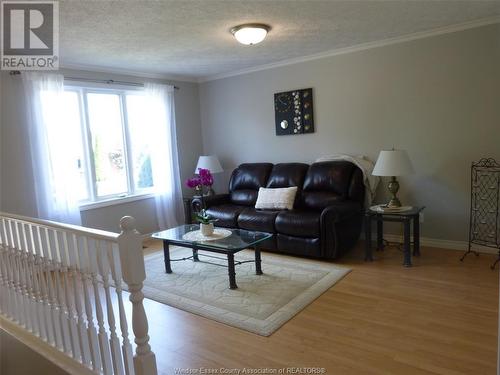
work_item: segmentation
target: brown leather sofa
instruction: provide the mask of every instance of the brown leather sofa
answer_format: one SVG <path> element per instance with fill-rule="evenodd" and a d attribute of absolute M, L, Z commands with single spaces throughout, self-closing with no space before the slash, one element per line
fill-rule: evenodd
<path fill-rule="evenodd" d="M 363 215 L 364 189 L 362 171 L 352 163 L 344 161 L 333 161 L 310 164 L 294 163 L 273 164 L 269 163 L 254 163 L 242 164 L 233 171 L 229 184 L 229 194 L 219 195 L 205 199 L 205 205 L 209 214 L 217 219 L 216 226 L 235 228 L 273 233 L 273 238 L 261 246 L 265 249 L 296 255 L 335 259 L 342 255 L 356 243 L 360 235 Z M 258 210 L 254 208 L 260 187 L 278 188 L 296 186 L 298 190 L 293 210 Z"/>

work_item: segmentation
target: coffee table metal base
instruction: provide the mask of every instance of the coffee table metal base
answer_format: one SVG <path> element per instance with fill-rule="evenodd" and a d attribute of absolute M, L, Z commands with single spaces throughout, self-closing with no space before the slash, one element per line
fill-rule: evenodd
<path fill-rule="evenodd" d="M 192 260 L 195 262 L 207 263 L 212 265 L 228 267 L 229 287 L 231 289 L 237 289 L 235 266 L 246 263 L 255 262 L 256 274 L 258 275 L 262 275 L 261 256 L 261 252 L 257 245 L 254 244 L 255 260 L 239 261 L 235 261 L 233 253 L 229 253 L 210 248 L 205 248 L 191 245 L 175 243 L 176 246 L 191 248 L 193 256 L 175 259 L 171 259 L 169 248 L 170 242 L 167 240 L 163 240 L 163 245 L 165 268 L 165 273 L 172 273 L 171 262 L 179 261 Z M 223 260 L 227 260 L 227 266 L 223 264 L 200 260 L 200 256 L 208 258 Z M 227 259 L 210 255 L 197 253 L 201 250 L 227 255 Z"/>

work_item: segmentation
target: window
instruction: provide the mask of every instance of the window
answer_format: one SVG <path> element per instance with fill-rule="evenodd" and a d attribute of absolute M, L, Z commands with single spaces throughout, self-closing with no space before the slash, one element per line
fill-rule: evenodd
<path fill-rule="evenodd" d="M 84 203 L 152 192 L 154 185 L 150 155 L 152 138 L 147 121 L 144 121 L 147 102 L 141 91 L 127 91 L 66 86 L 62 110 L 66 126 L 71 127 L 72 138 L 64 141 L 68 150 L 65 154 L 71 158 L 80 178 L 77 188 L 80 202 Z M 48 96 L 42 100 L 51 100 Z"/>

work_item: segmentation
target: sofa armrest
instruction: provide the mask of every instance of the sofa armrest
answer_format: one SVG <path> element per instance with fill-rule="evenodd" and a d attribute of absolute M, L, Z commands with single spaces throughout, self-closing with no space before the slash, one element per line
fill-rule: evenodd
<path fill-rule="evenodd" d="M 228 203 L 230 202 L 230 198 L 229 194 L 216 194 L 216 195 L 200 197 L 201 196 L 194 196 L 192 199 L 191 206 L 194 212 L 198 212 L 203 208 L 207 209 L 213 206 L 216 206 Z"/>
<path fill-rule="evenodd" d="M 359 202 L 351 201 L 344 201 L 328 206 L 322 211 L 320 219 L 322 225 L 325 224 L 338 222 L 349 218 L 354 215 L 358 215 L 362 213 L 363 207 Z"/>
<path fill-rule="evenodd" d="M 334 259 L 342 255 L 348 249 L 354 246 L 359 237 L 363 219 L 363 204 L 359 202 L 349 200 L 336 203 L 325 208 L 322 212 L 320 218 L 322 249 L 322 256 L 328 258 Z"/>

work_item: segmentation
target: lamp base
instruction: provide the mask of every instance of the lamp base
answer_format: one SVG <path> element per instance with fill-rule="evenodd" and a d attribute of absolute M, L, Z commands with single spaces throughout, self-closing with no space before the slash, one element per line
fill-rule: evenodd
<path fill-rule="evenodd" d="M 399 189 L 399 184 L 395 176 L 392 176 L 390 181 L 387 186 L 389 191 L 392 195 L 391 199 L 390 200 L 387 204 L 388 209 L 389 208 L 397 208 L 401 207 L 401 203 L 399 199 L 397 197 L 397 193 Z"/>
<path fill-rule="evenodd" d="M 397 197 L 393 197 L 387 204 L 386 207 L 389 208 L 398 208 L 402 206 L 400 201 Z"/>

